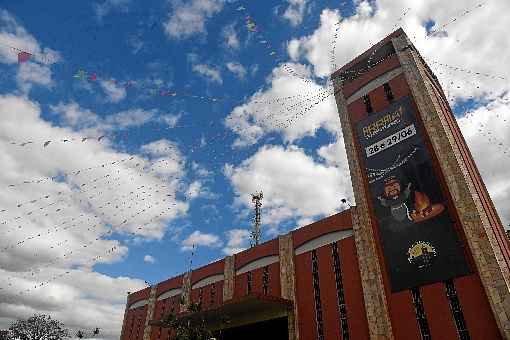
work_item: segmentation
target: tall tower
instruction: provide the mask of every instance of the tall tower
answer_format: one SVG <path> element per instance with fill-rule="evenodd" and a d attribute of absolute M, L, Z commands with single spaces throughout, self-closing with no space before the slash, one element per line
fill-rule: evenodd
<path fill-rule="evenodd" d="M 500 220 L 437 79 L 403 31 L 399 29 L 334 73 L 332 79 L 345 142 L 356 203 L 352 209 L 354 234 L 359 262 L 371 339 L 510 339 L 510 247 Z"/>

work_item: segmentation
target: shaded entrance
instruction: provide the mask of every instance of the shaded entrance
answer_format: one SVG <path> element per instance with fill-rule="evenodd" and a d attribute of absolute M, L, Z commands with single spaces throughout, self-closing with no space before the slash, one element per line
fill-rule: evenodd
<path fill-rule="evenodd" d="M 262 339 L 271 340 L 285 340 L 289 339 L 288 326 L 288 321 L 287 317 L 282 317 L 274 319 L 250 324 L 242 326 L 229 328 L 214 332 L 217 340 L 258 340 Z"/>
<path fill-rule="evenodd" d="M 205 324 L 207 329 L 212 330 L 218 340 L 249 340 L 253 339 L 274 340 L 283 340 L 294 339 L 293 326 L 289 332 L 289 318 L 293 317 L 293 303 L 288 300 L 277 297 L 259 294 L 255 293 L 244 297 L 231 300 L 216 308 L 204 310 L 192 313 L 182 313 L 177 316 L 177 321 L 194 324 Z M 159 320 L 153 320 L 149 323 L 154 326 L 167 327 Z"/>

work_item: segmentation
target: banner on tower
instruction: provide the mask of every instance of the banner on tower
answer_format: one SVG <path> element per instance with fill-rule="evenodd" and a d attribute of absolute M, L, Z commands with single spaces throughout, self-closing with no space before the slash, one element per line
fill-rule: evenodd
<path fill-rule="evenodd" d="M 462 247 L 447 208 L 446 200 L 436 177 L 436 173 L 416 120 L 410 97 L 405 97 L 393 103 L 385 110 L 371 115 L 356 125 L 356 132 L 362 158 L 362 167 L 367 177 L 369 193 L 378 227 L 392 291 L 395 292 L 468 274 L 469 270 Z"/>

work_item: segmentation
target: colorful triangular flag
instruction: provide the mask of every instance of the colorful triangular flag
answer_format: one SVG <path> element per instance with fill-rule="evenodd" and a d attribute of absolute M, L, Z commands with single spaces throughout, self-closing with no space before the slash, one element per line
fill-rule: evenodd
<path fill-rule="evenodd" d="M 73 76 L 73 77 L 78 79 L 83 80 L 86 78 L 86 72 L 84 70 L 80 70 L 74 75 Z"/>
<path fill-rule="evenodd" d="M 18 63 L 21 63 L 26 62 L 31 58 L 32 54 L 27 52 L 22 51 L 18 53 Z"/>

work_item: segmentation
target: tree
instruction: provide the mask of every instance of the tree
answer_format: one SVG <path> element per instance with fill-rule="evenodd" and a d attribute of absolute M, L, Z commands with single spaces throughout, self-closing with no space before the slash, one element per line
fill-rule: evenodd
<path fill-rule="evenodd" d="M 175 331 L 175 340 L 208 340 L 213 339 L 213 332 L 209 330 L 203 317 L 202 317 L 197 320 L 192 320 L 189 318 L 177 318 L 175 314 L 169 313 L 162 317 L 163 327 L 170 328 Z M 199 313 L 201 310 L 201 305 L 197 303 L 190 303 L 187 310 L 191 313 Z"/>
<path fill-rule="evenodd" d="M 42 314 L 35 314 L 35 315 L 26 320 L 18 320 L 12 323 L 9 329 L 10 332 L 9 337 L 10 339 L 25 340 L 61 340 L 69 338 L 69 329 L 64 328 L 64 324 L 59 321 L 51 319 L 50 316 Z"/>
<path fill-rule="evenodd" d="M 9 331 L 7 330 L 0 330 L 0 340 L 8 340 L 9 338 Z"/>

